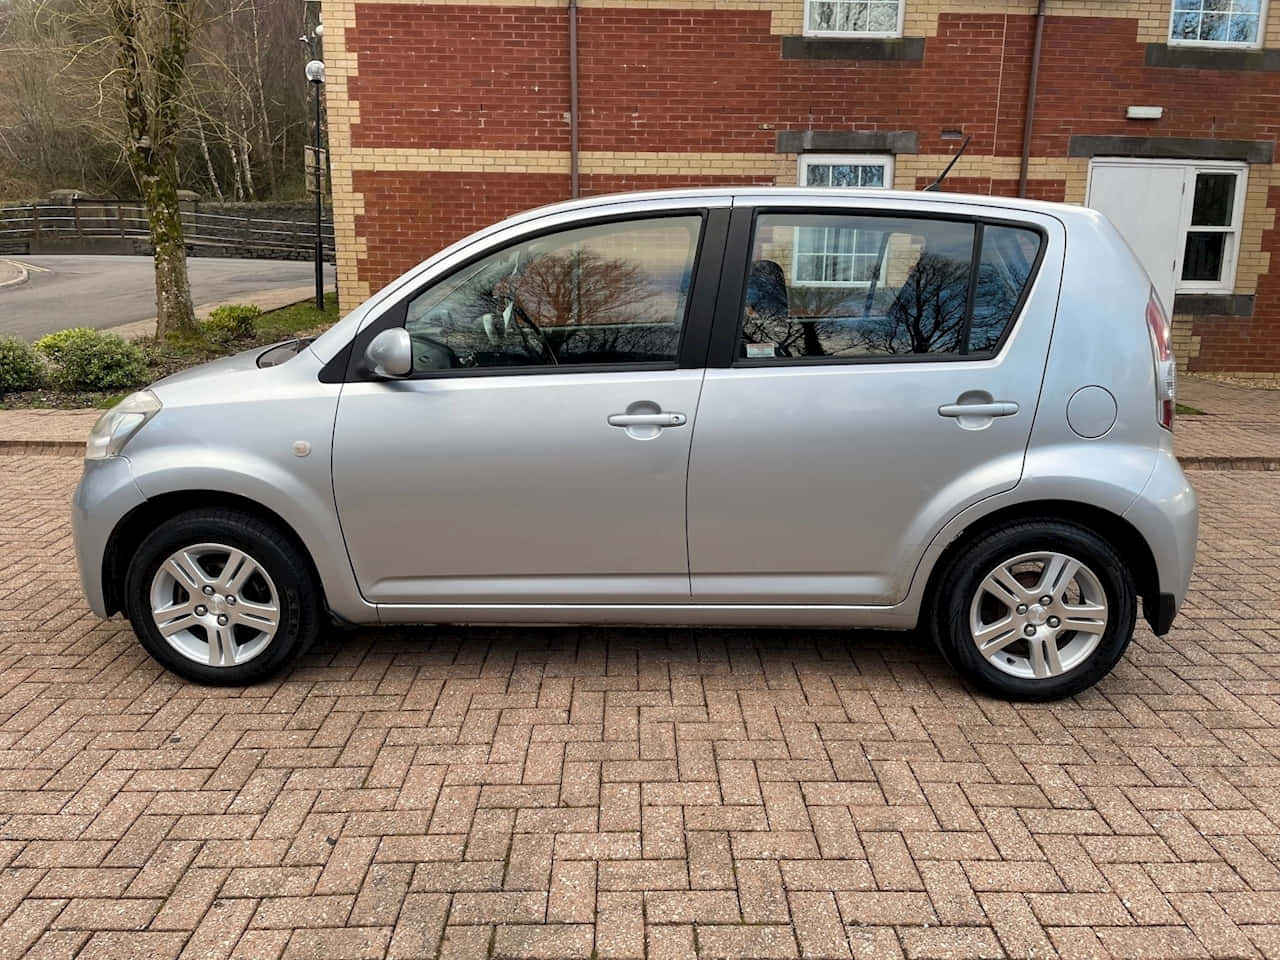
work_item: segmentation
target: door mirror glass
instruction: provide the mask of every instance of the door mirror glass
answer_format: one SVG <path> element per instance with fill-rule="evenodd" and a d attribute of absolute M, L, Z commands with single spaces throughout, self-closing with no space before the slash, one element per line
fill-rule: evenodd
<path fill-rule="evenodd" d="M 412 352 L 410 335 L 404 327 L 396 327 L 382 331 L 376 335 L 366 348 L 365 359 L 368 367 L 377 376 L 387 378 L 398 378 L 408 376 L 412 370 Z"/>

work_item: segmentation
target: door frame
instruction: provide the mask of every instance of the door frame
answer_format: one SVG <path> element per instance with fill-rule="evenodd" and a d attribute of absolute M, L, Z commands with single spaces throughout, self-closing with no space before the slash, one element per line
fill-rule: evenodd
<path fill-rule="evenodd" d="M 550 222 L 534 221 L 515 233 L 505 232 L 442 270 L 433 271 L 402 289 L 355 333 L 349 346 L 340 352 L 321 371 L 321 381 L 350 383 L 383 380 L 366 367 L 363 354 L 371 340 L 384 330 L 405 326 L 409 303 L 419 295 L 476 262 L 508 248 L 542 237 L 582 228 L 644 220 L 700 216 L 702 222 L 675 362 L 508 366 L 449 370 L 432 370 L 402 378 L 406 380 L 474 377 L 560 375 L 568 373 L 596 373 L 703 368 L 712 331 L 731 211 L 729 206 L 704 202 L 686 206 L 663 204 L 579 218 L 556 218 Z"/>

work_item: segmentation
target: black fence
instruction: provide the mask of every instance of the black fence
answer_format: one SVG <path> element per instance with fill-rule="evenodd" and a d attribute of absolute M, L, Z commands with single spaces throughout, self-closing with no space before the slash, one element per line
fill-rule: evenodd
<path fill-rule="evenodd" d="M 83 200 L 69 202 L 0 206 L 0 251 L 29 254 L 46 252 L 85 253 L 146 253 L 150 251 L 149 229 L 145 209 L 141 204 L 110 201 Z M 205 213 L 184 206 L 181 215 L 188 252 L 194 255 L 291 259 L 309 259 L 314 255 L 315 219 L 279 220 L 260 217 Z M 332 223 L 325 220 L 321 234 L 326 260 L 334 261 L 334 236 Z"/>

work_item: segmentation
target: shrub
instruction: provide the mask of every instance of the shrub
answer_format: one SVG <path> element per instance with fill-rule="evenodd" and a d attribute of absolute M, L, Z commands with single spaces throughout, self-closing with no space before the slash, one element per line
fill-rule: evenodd
<path fill-rule="evenodd" d="M 215 308 L 203 325 L 206 336 L 213 341 L 222 343 L 254 337 L 255 332 L 255 320 L 263 312 L 255 305 L 230 304 Z"/>
<path fill-rule="evenodd" d="M 67 337 L 60 349 L 60 355 L 53 372 L 54 381 L 63 389 L 91 391 L 114 390 L 136 386 L 147 380 L 147 362 L 145 353 L 135 344 L 113 334 L 105 334 L 94 331 L 83 331 L 72 337 Z"/>
<path fill-rule="evenodd" d="M 67 344 L 85 336 L 93 337 L 97 331 L 86 327 L 76 327 L 55 332 L 42 337 L 35 342 L 35 348 L 48 359 L 55 364 L 60 363 L 63 351 Z"/>
<path fill-rule="evenodd" d="M 40 359 L 36 351 L 30 344 L 13 337 L 0 337 L 0 394 L 11 392 L 34 389 L 41 385 L 43 371 Z"/>

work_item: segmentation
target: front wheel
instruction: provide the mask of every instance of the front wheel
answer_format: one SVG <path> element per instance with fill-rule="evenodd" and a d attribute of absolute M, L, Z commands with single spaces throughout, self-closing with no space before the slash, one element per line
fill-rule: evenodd
<path fill-rule="evenodd" d="M 308 560 L 291 540 L 274 527 L 254 517 L 229 510 L 195 510 L 168 520 L 142 541 L 132 559 L 125 577 L 125 610 L 141 643 L 160 664 L 189 680 L 212 685 L 247 685 L 267 677 L 302 654 L 318 633 L 322 609 Z"/>
<path fill-rule="evenodd" d="M 1131 574 L 1110 544 L 1086 528 L 1065 522 L 1044 520 L 1012 524 L 981 537 L 952 558 L 940 582 L 933 627 L 935 641 L 952 664 L 974 683 L 997 695 L 1011 699 L 1050 700 L 1070 696 L 1096 683 L 1112 669 L 1130 642 L 1136 621 L 1136 591 Z"/>

